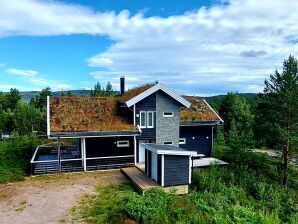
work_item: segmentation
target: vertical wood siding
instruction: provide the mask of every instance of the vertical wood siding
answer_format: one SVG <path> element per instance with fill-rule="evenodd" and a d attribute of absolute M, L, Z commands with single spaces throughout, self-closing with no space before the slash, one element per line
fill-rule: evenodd
<path fill-rule="evenodd" d="M 164 184 L 165 186 L 169 186 L 180 185 L 189 184 L 189 156 L 166 155 L 165 155 L 164 158 Z"/>
<path fill-rule="evenodd" d="M 188 150 L 197 151 L 198 154 L 203 154 L 207 157 L 211 157 L 212 151 L 212 130 L 213 132 L 212 126 L 180 126 L 180 138 L 185 138 L 186 140 L 186 144 L 180 144 L 179 147 L 183 148 Z"/>

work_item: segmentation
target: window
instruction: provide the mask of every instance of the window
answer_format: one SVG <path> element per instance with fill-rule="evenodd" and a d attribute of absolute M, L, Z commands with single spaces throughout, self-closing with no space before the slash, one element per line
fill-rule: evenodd
<path fill-rule="evenodd" d="M 165 145 L 173 145 L 173 142 L 169 141 L 165 141 L 164 144 Z"/>
<path fill-rule="evenodd" d="M 164 112 L 163 115 L 163 117 L 173 117 L 173 115 L 174 117 L 173 112 Z"/>
<path fill-rule="evenodd" d="M 146 128 L 146 112 L 145 111 L 141 111 L 140 114 L 140 127 L 142 128 Z"/>
<path fill-rule="evenodd" d="M 122 141 L 117 141 L 117 147 L 129 147 L 129 141 L 127 140 L 120 140 Z"/>
<path fill-rule="evenodd" d="M 180 138 L 179 140 L 179 144 L 186 144 L 186 139 L 184 138 Z"/>
<path fill-rule="evenodd" d="M 148 111 L 147 114 L 147 128 L 153 128 L 154 126 L 154 112 L 152 111 Z"/>

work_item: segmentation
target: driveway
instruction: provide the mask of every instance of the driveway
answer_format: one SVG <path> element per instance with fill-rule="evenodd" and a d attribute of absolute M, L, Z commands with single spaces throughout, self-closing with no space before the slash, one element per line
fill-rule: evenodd
<path fill-rule="evenodd" d="M 16 224 L 63 223 L 67 223 L 67 216 L 69 209 L 75 205 L 84 194 L 95 194 L 94 188 L 101 185 L 118 184 L 127 181 L 118 169 L 111 171 L 84 172 L 48 175 L 44 175 L 33 177 L 28 177 L 25 181 L 21 182 L 5 184 L 0 184 L 0 224 Z"/>

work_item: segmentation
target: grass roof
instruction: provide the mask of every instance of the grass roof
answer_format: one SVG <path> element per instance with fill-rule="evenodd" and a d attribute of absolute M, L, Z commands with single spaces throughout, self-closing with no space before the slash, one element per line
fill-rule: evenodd
<path fill-rule="evenodd" d="M 121 116 L 117 114 L 117 97 L 102 97 L 80 96 L 64 96 L 60 97 L 50 97 L 50 126 L 51 132 L 78 132 L 113 131 L 132 131 L 136 130 L 136 127 L 129 123 L 126 118 Z"/>
<path fill-rule="evenodd" d="M 120 98 L 120 102 L 126 102 L 131 99 L 138 95 L 147 90 L 157 84 L 155 83 L 151 83 L 147 84 L 140 86 L 130 89 L 123 94 Z"/>
<path fill-rule="evenodd" d="M 191 103 L 191 104 L 190 108 L 182 108 L 180 111 L 180 120 L 183 121 L 220 121 L 219 117 L 212 110 L 203 100 L 198 97 L 186 96 L 183 97 Z"/>

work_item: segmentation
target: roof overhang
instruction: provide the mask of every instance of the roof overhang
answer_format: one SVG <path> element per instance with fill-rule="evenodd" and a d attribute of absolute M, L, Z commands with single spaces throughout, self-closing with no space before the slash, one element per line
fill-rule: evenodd
<path fill-rule="evenodd" d="M 171 90 L 166 86 L 160 83 L 159 83 L 138 95 L 127 101 L 126 102 L 126 106 L 129 107 L 130 107 L 147 97 L 152 94 L 160 90 L 161 90 L 173 98 L 185 107 L 188 108 L 191 106 L 191 103 L 182 97 L 178 94 Z"/>
<path fill-rule="evenodd" d="M 146 143 L 148 144 L 143 144 L 145 148 L 146 149 L 156 154 L 169 155 L 173 155 L 190 156 L 197 155 L 197 152 L 195 151 L 189 151 L 185 149 L 181 148 L 171 145 L 162 145 L 154 144 Z"/>
<path fill-rule="evenodd" d="M 50 137 L 59 138 L 78 138 L 97 137 L 114 137 L 131 136 L 139 136 L 141 132 L 137 131 L 102 131 L 98 132 L 94 131 L 95 132 L 51 132 Z"/>
<path fill-rule="evenodd" d="M 220 121 L 180 121 L 180 126 L 210 126 L 221 125 L 224 123 Z"/>

